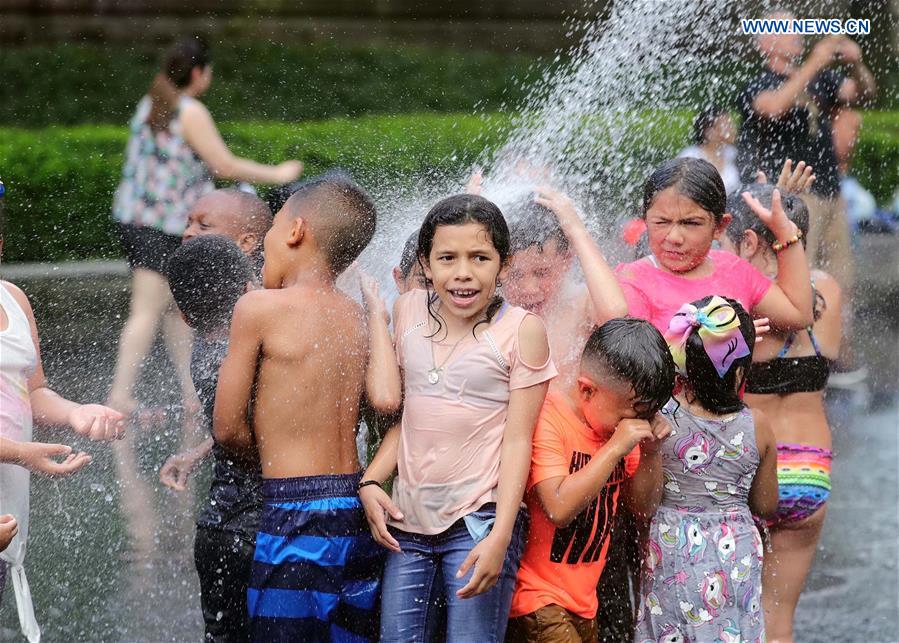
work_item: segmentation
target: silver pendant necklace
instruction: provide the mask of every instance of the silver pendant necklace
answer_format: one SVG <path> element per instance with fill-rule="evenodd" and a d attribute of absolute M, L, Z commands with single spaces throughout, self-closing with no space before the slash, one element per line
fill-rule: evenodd
<path fill-rule="evenodd" d="M 427 379 L 428 383 L 435 386 L 439 381 L 444 367 L 452 356 L 458 346 L 466 336 L 464 334 L 455 342 L 447 356 L 440 365 L 436 365 L 436 361 L 434 351 L 434 342 L 432 338 L 430 341 L 431 352 L 432 358 L 432 368 L 428 370 Z"/>

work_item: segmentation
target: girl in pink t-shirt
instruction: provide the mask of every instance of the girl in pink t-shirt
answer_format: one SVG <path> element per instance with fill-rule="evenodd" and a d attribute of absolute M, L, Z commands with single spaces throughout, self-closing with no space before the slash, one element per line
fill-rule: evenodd
<path fill-rule="evenodd" d="M 722 235 L 731 218 L 725 211 L 726 194 L 722 180 L 714 166 L 701 159 L 681 158 L 666 162 L 654 171 L 645 184 L 643 202 L 643 217 L 646 222 L 651 255 L 636 261 L 618 266 L 616 272 L 624 290 L 631 316 L 647 319 L 662 332 L 682 304 L 711 295 L 717 295 L 737 300 L 756 317 L 768 318 L 772 326 L 782 329 L 802 329 L 812 321 L 812 301 L 809 286 L 809 273 L 798 229 L 779 208 L 765 209 L 750 196 L 744 196 L 752 209 L 772 232 L 781 248 L 777 253 L 778 275 L 773 282 L 746 261 L 731 254 L 711 249 L 712 243 Z"/>
<path fill-rule="evenodd" d="M 389 550 L 382 587 L 381 641 L 427 640 L 441 594 L 446 597 L 447 641 L 502 641 L 526 531 L 526 515 L 521 503 L 530 460 L 533 429 L 551 378 L 557 373 L 550 358 L 545 328 L 539 318 L 505 302 L 495 291 L 507 268 L 510 235 L 501 211 L 491 202 L 476 195 L 456 195 L 437 203 L 426 216 L 418 237 L 418 256 L 429 284 L 427 290 L 413 290 L 399 298 L 394 310 L 396 352 L 404 377 L 404 408 L 401 423 L 390 430 L 360 483 L 360 495 L 375 540 Z M 396 470 L 392 501 L 380 486 Z"/>

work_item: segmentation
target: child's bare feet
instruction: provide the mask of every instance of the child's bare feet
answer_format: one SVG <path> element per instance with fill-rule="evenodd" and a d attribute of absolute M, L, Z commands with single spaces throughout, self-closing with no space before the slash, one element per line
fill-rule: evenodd
<path fill-rule="evenodd" d="M 18 529 L 18 525 L 14 516 L 10 514 L 0 515 L 0 551 L 5 550 L 17 533 Z"/>

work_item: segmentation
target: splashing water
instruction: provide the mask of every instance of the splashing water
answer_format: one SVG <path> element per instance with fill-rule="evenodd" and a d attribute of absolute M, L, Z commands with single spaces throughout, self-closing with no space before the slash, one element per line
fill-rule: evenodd
<path fill-rule="evenodd" d="M 562 70 L 549 71 L 532 87 L 511 126 L 506 142 L 498 151 L 484 150 L 478 162 L 485 171 L 482 194 L 503 208 L 530 197 L 538 186 L 547 183 L 564 190 L 581 205 L 589 229 L 600 236 L 607 236 L 613 224 L 636 213 L 636 195 L 649 171 L 685 143 L 669 123 L 685 124 L 691 115 L 686 110 L 698 108 L 724 92 L 736 93 L 737 88 L 725 88 L 715 69 L 734 67 L 745 43 L 738 34 L 732 8 L 721 2 L 678 0 L 662 4 L 651 0 L 615 2 L 609 19 L 586 23 L 582 41 L 574 48 Z M 374 189 L 383 210 L 379 232 L 360 262 L 375 275 L 388 275 L 408 235 L 416 230 L 426 211 L 438 198 L 462 190 L 467 177 L 455 177 L 418 184 L 415 190 L 396 197 L 392 190 Z M 692 104 L 687 97 L 699 93 L 703 96 Z"/>
<path fill-rule="evenodd" d="M 663 4 L 652 0 L 613 1 L 608 18 L 571 26 L 583 30 L 584 38 L 565 58 L 563 68 L 545 73 L 516 112 L 501 148 L 484 150 L 477 162 L 485 171 L 483 193 L 505 210 L 529 195 L 545 181 L 570 193 L 580 206 L 590 230 L 601 239 L 614 235 L 615 223 L 636 213 L 641 184 L 652 168 L 686 144 L 679 131 L 695 110 L 714 100 L 729 100 L 743 86 L 718 70 L 742 66 L 750 42 L 737 31 L 737 17 L 759 17 L 770 5 L 752 6 L 753 16 L 739 16 L 733 6 L 713 0 L 672 0 Z M 67 614 L 53 614 L 42 600 L 38 617 L 50 639 L 65 631 L 78 639 L 173 640 L 198 638 L 199 616 L 193 566 L 180 560 L 165 561 L 158 569 L 145 565 L 129 569 L 120 562 L 123 535 L 113 516 L 109 488 L 82 477 L 53 490 L 52 498 L 79 498 L 78 511 L 68 512 L 60 499 L 45 513 L 44 532 L 33 534 L 34 555 L 51 538 L 75 554 L 80 567 L 93 566 L 86 576 L 53 572 L 53 562 L 42 563 L 37 555 L 30 563 L 33 577 L 68 578 L 82 592 L 61 605 Z M 383 297 L 393 298 L 394 288 L 389 276 L 407 237 L 416 230 L 428 209 L 441 197 L 463 190 L 469 168 L 460 168 L 455 176 L 387 178 L 369 186 L 380 209 L 378 233 L 359 261 L 363 268 L 381 280 Z M 179 552 L 190 550 L 192 525 L 166 537 Z M 6 595 L 4 609 L 9 615 L 0 628 L 0 640 L 11 635 L 15 620 Z M 165 433 L 146 440 L 163 443 L 156 450 L 171 448 L 172 436 Z M 95 464 L 111 478 L 109 455 L 104 453 Z M 100 531 L 94 542 L 75 537 L 76 530 L 85 531 Z M 818 2 L 806 15 L 827 15 Z M 175 503 L 167 496 L 163 502 L 176 514 Z M 32 500 L 39 513 L 45 497 Z M 111 607 L 103 603 L 110 596 L 116 597 Z M 91 505 L 88 496 L 102 500 Z M 63 519 L 54 525 L 54 513 Z M 793 6 L 798 16 L 805 9 Z M 146 607 L 150 597 L 155 608 Z"/>

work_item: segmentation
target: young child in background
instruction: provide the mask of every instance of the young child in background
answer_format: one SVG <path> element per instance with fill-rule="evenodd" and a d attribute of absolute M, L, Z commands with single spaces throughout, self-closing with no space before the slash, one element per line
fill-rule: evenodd
<path fill-rule="evenodd" d="M 261 472 L 259 466 L 238 462 L 210 437 L 198 445 L 168 459 L 160 471 L 160 481 L 177 492 L 185 489 L 191 472 L 211 453 L 213 458 L 213 471 L 208 495 L 201 505 L 194 547 L 195 564 L 199 575 L 206 641 L 248 641 L 250 637 L 246 598 L 261 506 Z M 166 269 L 169 287 L 182 316 L 195 333 L 191 359 L 191 376 L 202 406 L 204 425 L 210 433 L 219 369 L 227 351 L 231 315 L 236 303 L 254 281 L 254 272 L 248 258 L 233 241 L 221 235 L 207 235 L 188 240 L 170 257 Z"/>
<path fill-rule="evenodd" d="M 763 569 L 764 602 L 767 638 L 773 641 L 792 641 L 795 611 L 815 556 L 826 513 L 826 503 L 831 491 L 832 440 L 824 399 L 824 392 L 832 366 L 840 352 L 842 300 L 839 286 L 833 276 L 813 269 L 811 287 L 815 301 L 814 323 L 801 332 L 773 331 L 768 340 L 754 351 L 754 361 L 747 375 L 745 402 L 752 408 L 761 410 L 770 419 L 772 430 L 777 441 L 780 502 L 777 513 L 768 523 L 773 551 L 765 557 Z M 727 199 L 732 219 L 721 247 L 744 258 L 770 278 L 776 277 L 778 266 L 772 246 L 776 241 L 746 201 L 742 199 Z M 780 200 L 782 209 L 804 234 L 809 230 L 809 211 L 799 196 L 783 193 Z M 773 207 L 773 188 L 767 185 L 746 185 L 746 191 L 759 206 L 767 210 Z"/>
<path fill-rule="evenodd" d="M 640 605 L 635 641 L 765 641 L 765 632 L 761 601 L 763 548 L 752 514 L 767 517 L 776 511 L 778 499 L 776 469 L 777 453 L 773 434 L 765 416 L 746 408 L 739 396 L 750 362 L 756 334 L 751 317 L 737 301 L 712 295 L 681 307 L 671 320 L 666 335 L 678 372 L 675 397 L 664 410 L 673 430 L 660 448 L 664 476 L 654 493 L 640 497 L 642 514 L 651 514 L 657 504 L 645 550 Z"/>
<path fill-rule="evenodd" d="M 511 257 L 508 273 L 503 280 L 503 293 L 511 304 L 541 316 L 546 326 L 554 362 L 561 375 L 553 383 L 553 389 L 563 390 L 572 385 L 577 376 L 579 359 L 586 340 L 593 328 L 613 318 L 627 315 L 627 306 L 623 292 L 615 276 L 568 196 L 543 185 L 539 188 L 535 199 L 517 207 L 510 216 L 514 222 L 511 229 Z M 579 261 L 586 285 L 576 284 L 569 278 L 574 258 Z"/>
<path fill-rule="evenodd" d="M 467 194 L 448 197 L 429 211 L 419 233 L 418 252 L 428 283 L 428 290 L 411 289 L 396 303 L 394 325 L 397 356 L 404 375 L 405 402 L 401 424 L 391 428 L 363 478 L 359 492 L 375 539 L 390 551 L 384 573 L 381 609 L 381 642 L 425 640 L 439 620 L 435 600 L 442 593 L 446 598 L 447 641 L 502 641 L 528 518 L 521 504 L 530 456 L 532 432 L 550 380 L 556 373 L 541 319 L 507 303 L 496 294 L 498 282 L 505 277 L 509 252 L 509 232 L 500 209 L 482 197 Z M 380 486 L 397 469 L 392 501 Z"/>
<path fill-rule="evenodd" d="M 0 436 L 4 453 L 0 460 L 12 459 L 21 462 L 19 449 L 31 450 L 35 447 L 23 446 L 31 441 L 34 422 L 51 425 L 68 425 L 78 434 L 93 440 L 113 440 L 124 435 L 123 414 L 100 404 L 79 404 L 63 398 L 49 387 L 41 360 L 38 332 L 33 312 L 25 294 L 12 283 L 1 281 L 0 286 Z M 3 518 L 0 538 L 10 537 L 10 541 L 0 554 L 0 574 L 5 578 L 8 563 L 12 572 L 17 605 L 22 632 L 29 641 L 39 641 L 40 630 L 35 618 L 29 587 L 23 566 L 26 550 L 30 496 L 30 474 L 28 469 L 11 463 L 0 464 L 0 514 Z M 89 455 L 68 453 L 65 461 L 56 465 L 73 471 L 89 462 Z M 3 248 L 3 212 L 0 200 L 0 256 Z M 43 448 L 52 448 L 56 445 L 44 445 Z"/>
<path fill-rule="evenodd" d="M 398 293 L 402 295 L 411 290 L 417 288 L 423 290 L 427 289 L 427 282 L 417 255 L 418 237 L 418 230 L 409 236 L 404 245 L 400 259 L 399 264 L 392 269 L 392 274 Z"/>
<path fill-rule="evenodd" d="M 674 364 L 662 335 L 646 321 L 621 317 L 607 322 L 592 332 L 583 352 L 578 380 L 570 391 L 549 393 L 535 430 L 531 468 L 526 498 L 531 521 L 510 614 L 507 641 L 553 641 L 579 643 L 597 641 L 596 615 L 598 604 L 596 588 L 606 562 L 611 527 L 621 499 L 650 492 L 661 477 L 661 460 L 656 449 L 670 429 L 657 413 L 670 398 L 674 380 Z"/>
<path fill-rule="evenodd" d="M 256 277 L 260 277 L 263 261 L 263 240 L 272 222 L 272 212 L 263 200 L 255 195 L 235 189 L 229 188 L 216 190 L 200 198 L 189 212 L 187 227 L 182 235 L 183 242 L 202 235 L 222 235 L 234 241 L 250 260 Z"/>
<path fill-rule="evenodd" d="M 338 289 L 334 281 L 357 257 L 373 237 L 376 221 L 375 206 L 366 192 L 345 178 L 331 178 L 307 183 L 293 194 L 276 216 L 265 238 L 264 290 L 252 291 L 243 296 L 234 309 L 228 352 L 220 372 L 214 412 L 214 437 L 237 457 L 261 464 L 263 503 L 248 594 L 248 608 L 253 640 L 374 640 L 377 636 L 377 611 L 381 553 L 369 533 L 356 491 L 360 476 L 354 435 L 363 393 L 374 410 L 390 413 L 399 407 L 401 392 L 383 310 L 370 310 L 368 334 L 381 333 L 380 342 L 369 341 L 363 309 Z M 252 403 L 252 427 L 247 412 Z"/>
<path fill-rule="evenodd" d="M 219 189 L 201 197 L 189 212 L 188 225 L 182 237 L 183 243 L 200 236 L 223 236 L 234 242 L 250 261 L 251 281 L 259 283 L 263 259 L 262 245 L 265 234 L 271 226 L 272 214 L 265 202 L 255 195 L 234 189 Z M 160 481 L 174 490 L 183 491 L 189 474 L 211 451 L 213 443 L 211 436 L 194 448 L 190 448 L 169 458 L 160 471 Z M 190 269 L 184 262 L 195 260 L 201 263 L 212 261 L 216 248 L 227 248 L 227 244 L 217 241 L 210 245 L 201 245 L 184 257 L 175 275 L 181 280 Z M 194 373 L 197 358 L 217 373 L 227 347 L 227 328 L 220 349 L 221 355 L 210 361 L 198 357 L 198 346 L 202 355 L 206 354 L 209 346 L 205 341 L 194 342 L 191 361 L 192 379 L 196 380 Z M 182 290 L 181 303 L 194 311 L 205 305 L 199 299 L 207 293 L 196 283 L 188 280 Z M 206 400 L 200 399 L 204 424 L 211 430 L 212 406 L 214 402 L 215 381 Z M 202 267 L 201 271 L 211 279 L 208 283 L 218 282 L 214 267 Z M 214 307 L 224 301 L 213 293 L 215 300 L 203 314 L 218 314 Z M 234 302 L 230 302 L 224 324 L 229 323 Z M 235 259 L 228 248 L 224 251 L 223 260 Z M 187 315 L 176 299 L 183 316 Z M 195 436 L 185 435 L 183 439 L 188 440 Z M 226 268 L 234 269 L 234 264 L 229 264 Z"/>

